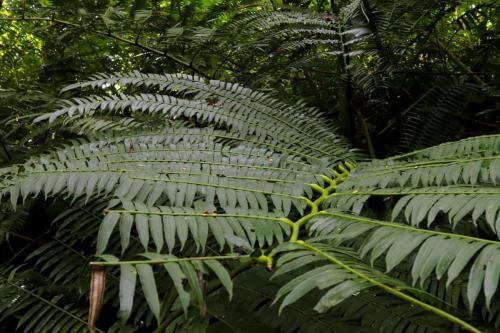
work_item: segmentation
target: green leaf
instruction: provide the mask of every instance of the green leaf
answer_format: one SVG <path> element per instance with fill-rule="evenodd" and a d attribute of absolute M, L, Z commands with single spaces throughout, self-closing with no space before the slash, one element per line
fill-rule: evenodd
<path fill-rule="evenodd" d="M 157 215 L 150 215 L 149 220 L 149 225 L 151 233 L 157 252 L 159 253 L 163 247 L 164 242 L 163 235 L 163 231 L 162 220 L 161 216 Z"/>
<path fill-rule="evenodd" d="M 190 303 L 190 294 L 184 290 L 183 284 L 183 280 L 186 280 L 186 275 L 182 271 L 177 263 L 165 263 L 164 266 L 172 280 L 177 291 L 180 302 L 185 313 L 187 313 L 188 308 Z"/>
<path fill-rule="evenodd" d="M 162 219 L 163 223 L 163 228 L 165 240 L 166 240 L 169 251 L 171 254 L 175 246 L 176 224 L 175 220 L 173 216 L 164 215 Z"/>
<path fill-rule="evenodd" d="M 144 264 L 137 264 L 136 267 L 147 304 L 159 323 L 160 317 L 160 307 L 159 298 L 154 277 L 153 271 L 150 265 Z"/>
<path fill-rule="evenodd" d="M 371 287 L 369 283 L 358 281 L 352 280 L 348 280 L 339 284 L 333 288 L 328 291 L 319 301 L 313 309 L 319 312 L 324 313 L 329 309 L 335 306 L 349 297 L 355 296 L 364 289 Z"/>
<path fill-rule="evenodd" d="M 486 307 L 490 308 L 492 300 L 497 290 L 500 279 L 500 256 L 497 251 L 495 255 L 488 260 L 487 265 L 485 272 L 484 285 L 484 292 L 486 300 Z"/>
<path fill-rule="evenodd" d="M 216 275 L 229 294 L 229 299 L 231 300 L 232 299 L 233 291 L 233 284 L 231 278 L 229 274 L 222 264 L 215 260 L 205 260 L 204 262 Z"/>
<path fill-rule="evenodd" d="M 132 310 L 134 296 L 136 283 L 137 271 L 132 265 L 125 264 L 120 266 L 120 276 L 119 295 L 120 301 L 119 318 L 124 324 L 128 319 Z"/>
<path fill-rule="evenodd" d="M 190 287 L 198 304 L 203 304 L 204 299 L 204 295 L 199 282 L 197 274 L 195 270 L 191 264 L 187 262 L 179 262 L 179 264 L 187 279 Z"/>
<path fill-rule="evenodd" d="M 97 239 L 97 251 L 96 249 L 97 254 L 102 254 L 106 248 L 110 237 L 113 230 L 120 218 L 120 214 L 113 212 L 109 212 L 104 218 L 100 226 Z"/>
<path fill-rule="evenodd" d="M 134 221 L 134 217 L 130 214 L 129 213 L 125 213 L 121 215 L 121 217 L 119 226 L 121 243 L 122 250 L 122 254 L 124 253 L 128 246 L 130 241 L 130 237 L 132 226 Z"/>
<path fill-rule="evenodd" d="M 488 246 L 483 249 L 478 257 L 473 264 L 470 271 L 468 284 L 467 289 L 467 297 L 469 304 L 469 311 L 472 312 L 473 307 L 482 287 L 488 265 L 491 263 L 491 259 L 494 255 L 500 248 L 496 246 Z M 488 281 L 491 283 L 488 287 L 488 294 L 498 284 L 498 280 L 496 281 Z M 490 273 L 496 274 L 494 271 Z"/>
<path fill-rule="evenodd" d="M 135 217 L 135 223 L 136 229 L 138 233 L 140 242 L 145 250 L 148 251 L 149 239 L 149 222 L 148 215 L 142 214 L 136 214 Z"/>

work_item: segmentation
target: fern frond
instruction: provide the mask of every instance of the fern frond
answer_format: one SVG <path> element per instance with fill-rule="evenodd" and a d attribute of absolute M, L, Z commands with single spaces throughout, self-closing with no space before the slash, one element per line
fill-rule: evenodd
<path fill-rule="evenodd" d="M 300 26 L 305 27 L 309 26 L 327 29 L 331 29 L 331 23 L 323 20 L 319 14 L 313 12 L 294 9 L 295 10 L 272 11 L 261 11 L 249 13 L 245 13 L 235 17 L 227 26 L 222 29 L 222 32 L 227 31 L 240 31 L 244 33 L 254 31 L 268 31 L 281 26 Z"/>
<path fill-rule="evenodd" d="M 226 323 L 242 332 L 255 332 L 259 331 L 274 332 L 282 331 L 287 333 L 319 331 L 324 332 L 360 332 L 358 322 L 346 316 L 330 312 L 323 314 L 319 314 L 312 309 L 315 299 L 306 295 L 302 301 L 289 305 L 278 316 L 278 308 L 271 305 L 277 290 L 289 280 L 289 275 L 285 278 L 279 277 L 269 281 L 272 273 L 260 268 L 253 268 L 236 276 L 234 280 L 234 298 L 228 303 L 225 291 L 221 290 L 209 296 L 207 303 L 207 314 L 213 317 L 214 323 L 211 323 L 210 328 L 215 330 L 219 327 L 224 327 Z M 240 320 L 242 312 L 251 320 Z"/>
<path fill-rule="evenodd" d="M 247 247 L 272 247 L 291 234 L 293 216 L 303 214 L 314 196 L 311 186 L 321 186 L 335 176 L 332 165 L 356 155 L 324 122 L 312 123 L 311 118 L 323 119 L 319 112 L 306 108 L 303 104 L 289 105 L 265 94 L 247 89 L 237 85 L 180 75 L 147 75 L 132 73 L 124 75 L 95 80 L 81 85 L 97 86 L 116 84 L 120 94 L 78 98 L 52 113 L 40 116 L 38 120 L 60 118 L 71 124 L 95 118 L 97 110 L 111 113 L 113 119 L 142 123 L 139 130 L 120 133 L 109 131 L 97 138 L 79 140 L 1 172 L 2 196 L 9 196 L 13 206 L 29 197 L 59 200 L 73 207 L 56 218 L 54 224 L 61 239 L 47 244 L 29 256 L 52 280 L 65 282 L 87 274 L 73 265 L 64 264 L 71 256 L 71 247 L 77 243 L 89 247 L 97 246 L 97 253 L 107 262 L 91 264 L 95 266 L 122 265 L 119 288 L 122 301 L 120 315 L 124 321 L 131 315 L 136 273 L 140 279 L 147 308 L 139 304 L 137 315 L 145 315 L 148 307 L 160 322 L 159 297 L 166 292 L 166 287 L 156 285 L 152 265 L 159 260 L 168 260 L 167 272 L 159 272 L 158 279 L 170 276 L 185 313 L 191 305 L 204 302 L 197 277 L 199 272 L 214 276 L 230 290 L 231 283 L 225 268 L 217 261 L 224 260 L 220 255 L 205 257 L 204 265 L 198 265 L 195 258 L 175 258 L 172 254 L 212 253 L 232 251 L 243 244 Z M 172 125 L 155 131 L 147 130 L 148 113 L 167 113 L 165 127 L 173 118 L 194 119 L 199 128 Z M 170 95 L 148 94 L 125 96 L 126 87 L 159 90 Z M 136 261 L 126 260 L 139 256 L 142 248 L 149 260 Z M 92 318 L 96 317 L 96 306 L 103 301 L 92 298 Z M 189 281 L 190 293 L 182 287 L 184 279 Z M 336 153 L 325 159 L 325 150 Z M 317 135 L 323 135 L 326 141 L 317 141 Z M 179 261 L 180 268 L 170 263 Z M 234 254 L 231 259 L 242 257 Z M 121 260 L 112 254 L 121 255 Z"/>
<path fill-rule="evenodd" d="M 216 193 L 222 208 L 229 211 L 238 205 L 244 209 L 249 208 L 267 210 L 266 196 L 270 196 L 278 210 L 282 210 L 286 215 L 290 211 L 292 202 L 301 211 L 305 203 L 301 197 L 302 193 L 311 193 L 307 183 L 322 181 L 320 176 L 324 170 L 328 175 L 328 168 L 315 165 L 309 165 L 294 158 L 275 154 L 262 149 L 239 147 L 233 148 L 218 144 L 178 144 L 173 147 L 164 142 L 171 142 L 166 135 L 158 142 L 157 136 L 144 135 L 129 138 L 124 142 L 102 141 L 58 150 L 52 154 L 27 163 L 20 168 L 13 168 L 11 174 L 4 174 L 5 193 L 10 192 L 12 202 L 16 202 L 18 194 L 25 199 L 29 194 L 36 195 L 42 193 L 46 196 L 62 194 L 76 198 L 85 195 L 87 199 L 102 193 L 113 193 L 131 200 L 138 198 L 147 199 L 148 204 L 154 204 L 164 193 L 172 204 L 191 206 L 197 194 L 206 194 L 208 208 L 213 207 Z M 15 178 L 18 185 L 10 186 Z M 194 134 L 200 134 L 199 130 L 194 130 Z M 183 141 L 182 137 L 176 139 Z"/>
<path fill-rule="evenodd" d="M 446 287 L 450 285 L 464 270 L 470 261 L 472 265 L 469 274 L 469 284 L 467 288 L 468 303 L 471 310 L 480 292 L 483 289 L 488 308 L 498 287 L 498 278 L 496 268 L 500 262 L 500 242 L 456 234 L 416 228 L 401 224 L 359 217 L 337 212 L 327 212 L 324 217 L 316 217 L 310 229 L 320 236 L 329 237 L 345 242 L 364 235 L 362 245 L 358 250 L 363 257 L 371 253 L 370 260 L 372 264 L 385 253 L 386 270 L 390 271 L 413 253 L 417 252 L 412 264 L 411 272 L 414 284 L 420 281 L 421 287 L 434 270 L 438 280 L 447 275 Z"/>
<path fill-rule="evenodd" d="M 276 255 L 284 250 L 287 252 L 277 262 L 278 267 L 275 276 L 312 266 L 306 272 L 299 275 L 283 286 L 278 292 L 276 301 L 283 297 L 280 310 L 286 306 L 295 302 L 305 295 L 316 289 L 325 290 L 314 309 L 320 312 L 324 312 L 350 298 L 356 296 L 369 288 L 376 288 L 441 316 L 452 322 L 457 324 L 470 331 L 479 332 L 479 330 L 455 316 L 420 300 L 408 293 L 413 293 L 420 296 L 425 296 L 425 293 L 410 287 L 400 280 L 390 277 L 367 265 L 358 258 L 355 252 L 349 249 L 322 243 L 308 243 L 301 241 L 282 245 L 275 250 Z"/>
<path fill-rule="evenodd" d="M 87 332 L 86 310 L 79 307 L 78 304 L 72 303 L 62 297 L 61 293 L 50 289 L 51 285 L 42 286 L 38 285 L 34 287 L 24 282 L 22 277 L 12 272 L 9 277 L 0 276 L 0 291 L 3 297 L 0 303 L 0 320 L 10 317 L 18 316 L 17 329 L 21 328 L 26 332 Z M 23 273 L 24 278 L 28 279 L 29 273 Z M 2 273 L 8 271 L 8 269 L 2 269 Z M 98 329 L 97 332 L 104 332 Z"/>
<path fill-rule="evenodd" d="M 371 196 L 395 198 L 397 201 L 388 214 L 395 220 L 403 210 L 407 222 L 417 226 L 427 217 L 427 225 L 432 225 L 440 211 L 447 215 L 451 224 L 455 226 L 467 216 L 471 215 L 475 224 L 483 216 L 491 232 L 499 235 L 498 219 L 500 192 L 497 185 L 500 174 L 500 160 L 498 154 L 500 150 L 500 136 L 492 135 L 466 139 L 453 143 L 449 143 L 380 161 L 375 161 L 368 165 L 362 165 L 337 189 L 337 193 L 331 199 L 331 205 L 345 210 L 353 209 L 358 214 Z"/>
<path fill-rule="evenodd" d="M 243 134 L 254 135 L 260 140 L 272 140 L 295 146 L 300 150 L 317 157 L 338 155 L 340 152 L 348 154 L 349 150 L 341 137 L 332 132 L 330 127 L 319 111 L 307 107 L 300 103 L 290 105 L 261 92 L 256 91 L 234 84 L 213 80 L 208 82 L 198 77 L 179 74 L 143 74 L 137 72 L 109 75 L 103 74 L 95 75 L 92 80 L 68 86 L 65 90 L 88 87 L 101 89 L 112 85 L 141 87 L 158 89 L 162 92 L 185 96 L 181 98 L 168 95 L 152 94 L 144 94 L 136 96 L 130 96 L 123 94 L 115 96 L 101 96 L 89 97 L 68 101 L 69 105 L 54 112 L 40 116 L 37 120 L 54 119 L 62 115 L 91 114 L 98 110 L 120 113 L 126 110 L 163 114 L 168 117 L 175 118 L 180 116 L 193 117 L 203 124 L 210 123 L 226 129 L 232 129 Z M 325 138 L 320 141 L 316 140 L 317 134 Z"/>
<path fill-rule="evenodd" d="M 166 242 L 170 253 L 176 246 L 176 239 L 180 242 L 182 251 L 188 237 L 194 241 L 197 247 L 204 251 L 209 231 L 213 235 L 222 250 L 228 241 L 232 248 L 231 240 L 237 237 L 245 241 L 253 246 L 257 240 L 261 247 L 267 243 L 272 245 L 275 238 L 282 242 L 284 236 L 290 233 L 289 222 L 277 212 L 272 215 L 264 215 L 260 210 L 258 215 L 255 211 L 242 209 L 235 209 L 230 213 L 219 213 L 205 210 L 201 207 L 196 208 L 201 203 L 195 202 L 195 210 L 188 207 L 177 208 L 164 206 L 156 207 L 149 207 L 143 204 L 123 201 L 123 209 L 108 209 L 100 228 L 97 243 L 97 253 L 103 253 L 114 228 L 118 223 L 120 229 L 123 252 L 128 246 L 131 228 L 135 224 L 139 238 L 144 248 L 148 250 L 150 235 L 159 253 Z"/>
<path fill-rule="evenodd" d="M 460 123 L 464 119 L 470 119 L 474 116 L 464 112 L 468 104 L 467 99 L 471 96 L 480 94 L 481 87 L 477 85 L 458 81 L 444 81 L 438 83 L 426 92 L 415 102 L 408 108 L 402 112 L 404 119 L 401 138 L 398 147 L 399 151 L 409 151 L 446 142 L 455 132 Z"/>

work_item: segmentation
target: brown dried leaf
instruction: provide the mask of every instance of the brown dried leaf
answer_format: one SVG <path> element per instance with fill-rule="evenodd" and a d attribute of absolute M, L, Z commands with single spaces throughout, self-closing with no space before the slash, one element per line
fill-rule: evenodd
<path fill-rule="evenodd" d="M 97 266 L 92 267 L 90 289 L 90 300 L 88 320 L 88 327 L 90 333 L 96 333 L 96 323 L 103 303 L 104 297 L 105 286 L 106 278 L 106 273 L 104 268 Z"/>

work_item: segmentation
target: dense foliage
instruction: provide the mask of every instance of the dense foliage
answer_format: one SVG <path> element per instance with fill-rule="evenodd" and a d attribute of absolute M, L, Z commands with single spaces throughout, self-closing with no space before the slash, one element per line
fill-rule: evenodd
<path fill-rule="evenodd" d="M 305 332 L 494 332 L 500 330 L 500 190 L 500 152 L 498 2 L 493 0 L 459 1 L 272 1 L 268 4 L 242 1 L 76 1 L 14 1 L 0 1 L 0 188 L 0 327 L 9 332 Z"/>

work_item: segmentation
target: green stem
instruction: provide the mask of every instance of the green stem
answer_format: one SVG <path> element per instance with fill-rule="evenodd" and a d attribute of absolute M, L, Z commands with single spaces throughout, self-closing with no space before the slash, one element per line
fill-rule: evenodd
<path fill-rule="evenodd" d="M 33 171 L 29 174 L 39 174 L 62 173 L 85 173 L 108 172 L 114 172 L 118 173 L 127 172 L 135 172 L 138 170 L 128 169 L 101 169 L 84 169 L 86 170 L 78 169 L 50 170 L 38 171 Z M 259 177 L 243 176 L 221 175 L 217 175 L 225 178 L 236 179 L 241 179 L 258 181 L 269 182 L 283 183 L 296 184 L 296 181 L 290 180 L 285 180 L 277 178 L 267 178 Z M 214 174 L 206 173 L 195 172 L 175 171 L 158 171 L 159 174 L 172 175 L 170 174 L 181 175 L 189 175 L 210 176 L 214 176 Z"/>
<path fill-rule="evenodd" d="M 416 156 L 419 154 L 425 153 L 427 151 L 431 151 L 437 147 L 441 147 L 440 148 L 457 144 L 457 142 L 447 142 L 449 143 L 444 143 L 438 146 L 430 147 L 417 150 L 404 154 L 388 158 L 388 160 L 397 160 L 411 157 L 412 156 Z M 498 137 L 500 135 L 496 134 L 492 134 L 490 135 L 486 135 L 464 139 L 459 141 L 460 144 L 463 144 L 465 142 L 474 141 L 479 139 L 494 138 Z M 448 156 L 452 156 L 454 155 L 450 155 Z"/>
<path fill-rule="evenodd" d="M 124 169 L 120 168 L 114 169 L 106 169 L 70 169 L 56 170 L 30 171 L 29 174 L 40 174 L 63 173 L 81 173 L 112 172 L 118 173 L 129 172 L 135 172 L 138 170 L 130 169 Z M 220 175 L 225 178 L 236 179 L 240 179 L 260 181 L 271 182 L 283 183 L 296 184 L 296 181 L 290 180 L 286 180 L 275 178 L 252 177 L 250 176 L 242 176 Z M 215 176 L 213 174 L 193 172 L 171 171 L 158 171 L 159 174 L 169 175 L 171 174 L 186 175 Z"/>
<path fill-rule="evenodd" d="M 303 171 L 276 167 L 256 165 L 251 165 L 232 163 L 213 162 L 209 161 L 191 160 L 162 159 L 151 160 L 137 159 L 124 159 L 120 160 L 110 160 L 106 162 L 111 163 L 128 163 L 132 162 L 159 163 L 201 163 L 211 165 L 226 166 L 230 167 L 247 168 L 252 168 L 260 170 L 267 170 L 278 171 L 293 172 L 299 174 L 303 174 Z M 306 173 L 309 174 L 314 174 L 312 173 Z"/>
<path fill-rule="evenodd" d="M 160 149 L 151 149 L 153 148 L 144 149 L 134 148 L 134 150 L 129 152 L 125 151 L 101 153 L 100 152 L 99 156 L 117 156 L 126 154 L 130 155 L 139 154 L 146 152 L 200 152 L 219 153 L 223 153 L 232 156 L 248 156 L 264 158 L 269 158 L 270 156 L 264 154 L 260 154 L 245 152 L 240 152 L 232 150 L 225 151 L 213 149 L 203 149 L 199 148 L 189 147 L 190 148 L 167 149 L 168 148 Z M 311 165 L 300 161 L 291 160 L 287 160 L 287 163 L 292 163 L 307 166 Z M 71 158 L 64 161 L 79 161 L 88 158 L 88 156 L 81 157 Z"/>
<path fill-rule="evenodd" d="M 300 196 L 296 196 L 283 193 L 267 191 L 260 190 L 249 188 L 238 187 L 218 184 L 205 183 L 188 181 L 179 180 L 167 179 L 148 177 L 138 177 L 132 176 L 129 178 L 133 179 L 146 180 L 167 182 L 168 183 L 173 183 L 184 184 L 202 186 L 219 188 L 230 189 L 238 191 L 242 191 L 249 192 L 286 197 L 294 199 L 303 200 L 305 201 L 307 198 Z"/>
<path fill-rule="evenodd" d="M 496 195 L 500 194 L 500 192 L 474 191 L 475 192 L 469 191 L 471 192 L 461 191 L 444 191 L 424 192 L 419 191 L 397 192 L 363 192 L 355 190 L 351 192 L 337 192 L 330 195 L 330 197 L 336 196 L 349 195 L 360 195 L 383 196 L 393 196 L 416 195 L 428 195 L 432 194 L 443 195 L 451 195 L 455 194 L 472 195 L 482 194 L 491 195 Z"/>
<path fill-rule="evenodd" d="M 292 226 L 294 223 L 287 218 L 279 217 L 269 217 L 253 215 L 230 214 L 204 213 L 181 213 L 183 212 L 176 213 L 149 211 L 122 210 L 121 210 L 106 209 L 104 213 L 110 213 L 114 212 L 119 213 L 140 214 L 153 215 L 169 216 L 202 217 L 212 218 L 223 217 L 241 218 L 258 219 L 267 220 L 285 223 L 286 224 Z"/>
<path fill-rule="evenodd" d="M 217 260 L 232 260 L 244 258 L 249 258 L 249 255 L 242 255 L 236 254 L 238 255 L 217 256 L 199 257 L 181 258 L 158 260 L 144 260 L 128 261 L 106 262 L 107 261 L 99 262 L 90 262 L 89 265 L 94 266 L 111 266 L 124 265 L 128 264 L 130 265 L 147 264 L 152 265 L 169 263 L 173 262 L 192 261 Z"/>
<path fill-rule="evenodd" d="M 319 208 L 324 201 L 329 198 L 329 193 L 335 190 L 340 183 L 345 179 L 349 173 L 349 171 L 343 167 L 339 167 L 343 172 L 339 174 L 334 171 L 337 177 L 333 180 L 323 174 L 322 177 L 329 186 L 325 188 L 323 188 L 316 184 L 309 184 L 313 190 L 322 194 L 314 202 L 306 198 L 306 202 L 310 208 L 310 212 L 302 217 L 298 220 L 292 223 L 292 233 L 289 241 L 292 242 L 297 241 L 298 239 L 301 227 L 305 224 L 312 218 L 318 214 Z"/>
<path fill-rule="evenodd" d="M 482 333 L 479 329 L 445 311 L 421 301 L 394 288 L 380 282 L 352 268 L 333 256 L 317 248 L 302 241 L 296 241 L 295 243 L 300 245 L 322 256 L 333 264 L 358 277 L 366 281 L 399 298 L 433 313 L 458 325 L 469 332 L 478 333 Z"/>
<path fill-rule="evenodd" d="M 431 161 L 411 163 L 405 164 L 401 167 L 397 167 L 390 169 L 385 169 L 389 166 L 385 165 L 384 164 L 383 169 L 368 173 L 363 173 L 349 177 L 352 179 L 356 178 L 357 179 L 371 178 L 371 177 L 394 173 L 396 172 L 415 169 L 420 168 L 427 168 L 431 167 L 452 165 L 472 162 L 479 161 L 499 159 L 500 158 L 499 154 L 494 156 L 482 157 L 481 158 L 465 159 L 467 160 L 461 159 L 437 160 Z"/>
<path fill-rule="evenodd" d="M 339 217 L 359 222 L 373 224 L 384 227 L 388 227 L 407 230 L 413 232 L 424 233 L 422 234 L 440 235 L 449 238 L 456 238 L 476 242 L 478 242 L 500 246 L 500 242 L 498 241 L 488 240 L 469 236 L 458 234 L 449 233 L 431 230 L 417 228 L 403 224 L 374 220 L 362 217 L 341 213 L 336 213 L 321 211 L 314 215 L 317 216 L 326 216 Z"/>

